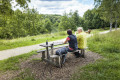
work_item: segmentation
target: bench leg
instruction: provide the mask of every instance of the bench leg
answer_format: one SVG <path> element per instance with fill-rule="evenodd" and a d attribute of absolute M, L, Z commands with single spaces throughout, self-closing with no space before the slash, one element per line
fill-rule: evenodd
<path fill-rule="evenodd" d="M 42 58 L 41 56 L 42 62 L 44 60 L 45 56 L 45 51 L 42 52 Z"/>
<path fill-rule="evenodd" d="M 61 67 L 61 60 L 60 56 L 56 58 L 56 65 L 59 67 Z"/>
<path fill-rule="evenodd" d="M 81 55 L 84 59 L 85 55 L 84 57 L 85 51 L 83 48 L 81 51 Z"/>

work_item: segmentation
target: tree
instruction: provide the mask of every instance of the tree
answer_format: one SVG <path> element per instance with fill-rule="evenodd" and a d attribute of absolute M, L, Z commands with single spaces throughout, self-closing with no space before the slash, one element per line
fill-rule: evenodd
<path fill-rule="evenodd" d="M 89 29 L 87 28 L 92 29 L 104 28 L 108 25 L 107 22 L 106 22 L 100 18 L 102 17 L 100 15 L 97 11 L 96 13 L 96 9 L 91 9 L 93 10 L 87 10 L 84 14 L 83 16 L 84 20 L 84 27 L 83 25 L 84 29 Z"/>
<path fill-rule="evenodd" d="M 114 21 L 117 23 L 117 17 L 119 17 L 120 16 L 119 12 L 120 14 L 119 6 L 120 8 L 120 0 L 94 0 L 95 2 L 96 7 L 98 8 L 103 16 L 103 19 L 107 21 L 108 19 L 110 23 L 110 32 L 112 29 L 112 25 Z"/>
<path fill-rule="evenodd" d="M 66 13 L 61 17 L 61 19 L 59 25 L 59 30 L 66 30 L 70 28 L 70 24 L 69 19 Z"/>
<path fill-rule="evenodd" d="M 12 0 L 0 0 L 0 14 L 11 14 L 13 10 L 12 9 Z M 19 6 L 24 8 L 28 7 L 28 4 L 27 3 L 31 1 L 29 0 L 16 0 L 14 1 L 18 4 L 15 6 L 18 6 L 19 4 Z"/>
<path fill-rule="evenodd" d="M 79 26 L 80 26 L 79 17 L 78 11 L 77 10 L 73 13 L 72 17 L 74 25 L 75 23 L 75 28 Z"/>
<path fill-rule="evenodd" d="M 78 11 L 72 12 L 71 10 L 69 14 L 65 13 L 63 15 L 60 21 L 59 26 L 60 31 L 61 30 L 65 30 L 69 29 L 76 30 L 77 27 L 80 26 L 80 22 L 79 18 Z"/>

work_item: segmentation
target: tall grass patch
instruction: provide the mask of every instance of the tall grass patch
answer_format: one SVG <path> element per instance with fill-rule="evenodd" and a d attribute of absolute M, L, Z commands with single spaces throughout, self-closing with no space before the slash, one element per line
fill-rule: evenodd
<path fill-rule="evenodd" d="M 116 30 L 118 31 L 114 31 L 106 34 L 97 34 L 92 37 L 88 39 L 88 45 L 89 49 L 96 52 L 101 52 L 99 53 L 104 52 L 115 53 L 113 52 L 117 53 L 120 53 L 120 33 L 119 35 L 120 31 L 120 30 Z"/>

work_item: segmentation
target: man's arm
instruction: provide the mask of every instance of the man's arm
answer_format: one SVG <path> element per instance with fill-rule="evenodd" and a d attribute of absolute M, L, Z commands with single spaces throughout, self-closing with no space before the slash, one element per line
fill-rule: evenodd
<path fill-rule="evenodd" d="M 77 33 L 79 32 L 75 31 L 75 35 L 79 34 Z"/>
<path fill-rule="evenodd" d="M 81 36 L 79 34 L 75 36 L 77 37 L 77 42 L 79 42 Z"/>
<path fill-rule="evenodd" d="M 64 42 L 65 45 L 68 41 L 67 38 Z"/>
<path fill-rule="evenodd" d="M 64 42 L 65 45 L 70 39 L 68 36 L 67 38 Z"/>

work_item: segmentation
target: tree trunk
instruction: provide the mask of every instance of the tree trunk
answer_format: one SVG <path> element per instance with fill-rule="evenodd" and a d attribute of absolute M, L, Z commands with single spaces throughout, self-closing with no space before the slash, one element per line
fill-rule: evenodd
<path fill-rule="evenodd" d="M 110 21 L 110 33 L 112 30 L 112 21 Z"/>
<path fill-rule="evenodd" d="M 5 20 L 6 22 L 5 17 L 5 12 L 4 14 L 4 27 L 6 27 L 6 26 L 5 23 L 6 25 Z"/>
<path fill-rule="evenodd" d="M 109 12 L 111 13 L 110 18 L 110 33 L 112 30 L 112 10 Z"/>
<path fill-rule="evenodd" d="M 117 20 L 116 18 L 115 26 L 115 30 L 117 30 Z"/>

